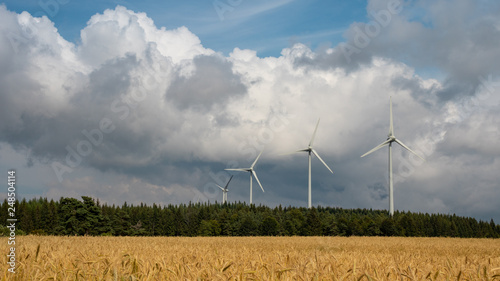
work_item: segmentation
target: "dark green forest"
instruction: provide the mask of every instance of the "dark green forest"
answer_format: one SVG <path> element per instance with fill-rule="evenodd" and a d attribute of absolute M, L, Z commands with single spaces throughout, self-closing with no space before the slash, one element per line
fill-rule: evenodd
<path fill-rule="evenodd" d="M 310 236 L 381 236 L 491 238 L 500 238 L 500 225 L 496 225 L 492 218 L 491 222 L 479 221 L 474 218 L 453 215 L 401 212 L 396 212 L 391 219 L 387 211 L 366 209 L 345 209 L 328 207 L 304 208 L 278 206 L 274 208 L 238 203 L 219 204 L 203 203 L 161 206 L 155 205 L 130 205 L 125 203 L 121 206 L 102 204 L 97 200 L 83 195 L 82 200 L 71 198 L 62 198 L 58 201 L 41 198 L 28 200 L 16 201 L 15 215 L 18 220 L 16 226 L 18 234 L 51 235 L 75 235 L 144 236 L 291 236 L 295 235 Z M 0 209 L 0 221 L 7 222 L 9 203 L 4 199 Z M 9 232 L 6 226 L 1 226 L 0 235 L 7 236 Z"/>

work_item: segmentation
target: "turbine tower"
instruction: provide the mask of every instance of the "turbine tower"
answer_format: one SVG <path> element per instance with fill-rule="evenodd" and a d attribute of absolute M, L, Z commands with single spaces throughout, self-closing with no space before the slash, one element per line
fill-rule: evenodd
<path fill-rule="evenodd" d="M 333 172 L 328 166 L 314 149 L 313 146 L 314 141 L 317 130 L 320 120 L 319 118 L 315 129 L 309 144 L 307 148 L 302 149 L 295 152 L 293 153 L 300 152 L 308 152 L 308 208 L 312 208 L 312 204 L 311 193 L 312 193 L 311 188 L 311 154 L 314 154 L 324 165 L 332 174 Z"/>
<path fill-rule="evenodd" d="M 390 125 L 389 132 L 387 140 L 361 156 L 361 158 L 381 148 L 386 145 L 390 146 L 389 147 L 389 211 L 391 218 L 394 213 L 393 190 L 393 184 L 392 163 L 392 143 L 395 142 L 402 146 L 404 148 L 418 157 L 425 161 L 425 159 L 413 151 L 398 139 L 394 136 L 393 120 L 392 109 L 392 97 L 390 97 Z"/>
<path fill-rule="evenodd" d="M 232 175 L 229 180 L 225 186 L 226 187 L 219 186 L 221 185 L 216 184 L 223 192 L 223 197 L 222 201 L 223 204 L 227 203 L 227 198 L 228 188 L 227 188 L 230 182 L 233 177 L 233 175 Z"/>
<path fill-rule="evenodd" d="M 253 163 L 250 168 L 244 168 L 230 169 L 226 169 L 224 170 L 233 171 L 238 171 L 249 172 L 250 174 L 250 204 L 252 204 L 252 178 L 255 177 L 255 178 L 264 193 L 264 190 L 259 180 L 255 171 L 254 172 L 254 167 L 256 164 L 263 151 L 264 150 L 262 150 Z"/>

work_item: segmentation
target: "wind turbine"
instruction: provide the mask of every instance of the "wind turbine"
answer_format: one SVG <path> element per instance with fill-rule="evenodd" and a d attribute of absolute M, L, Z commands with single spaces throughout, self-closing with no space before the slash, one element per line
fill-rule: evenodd
<path fill-rule="evenodd" d="M 393 190 L 393 184 L 392 163 L 392 143 L 395 142 L 402 146 L 404 148 L 418 157 L 425 161 L 425 159 L 413 151 L 398 139 L 394 136 L 393 120 L 392 109 L 392 97 L 390 97 L 390 125 L 389 132 L 387 140 L 366 153 L 361 156 L 361 158 L 381 148 L 386 145 L 390 146 L 389 147 L 389 211 L 391 218 L 394 213 Z"/>
<path fill-rule="evenodd" d="M 223 192 L 223 197 L 222 201 L 223 204 L 227 203 L 227 198 L 228 188 L 227 188 L 230 182 L 233 177 L 233 175 L 232 175 L 227 183 L 224 188 L 221 186 L 217 184 L 216 184 Z"/>
<path fill-rule="evenodd" d="M 295 152 L 293 153 L 300 152 L 308 152 L 308 204 L 308 208 L 312 208 L 311 189 L 311 154 L 314 154 L 325 166 L 332 174 L 333 172 L 313 148 L 313 145 L 315 137 L 320 120 L 319 118 L 315 129 L 309 144 L 307 148 L 302 149 Z"/>
<path fill-rule="evenodd" d="M 252 204 L 252 179 L 254 176 L 257 181 L 263 192 L 264 192 L 264 190 L 259 180 L 255 171 L 254 172 L 254 167 L 256 164 L 263 151 L 264 150 L 262 150 L 253 163 L 250 168 L 244 168 L 230 169 L 226 169 L 224 170 L 233 171 L 238 171 L 249 172 L 250 174 L 250 204 Z"/>

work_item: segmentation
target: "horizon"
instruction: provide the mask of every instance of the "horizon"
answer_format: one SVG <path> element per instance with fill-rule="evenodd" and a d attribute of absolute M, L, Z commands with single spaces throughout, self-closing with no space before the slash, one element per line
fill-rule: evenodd
<path fill-rule="evenodd" d="M 47 197 L 30 198 L 32 199 L 22 198 L 21 201 L 24 200 L 27 202 L 33 200 L 47 199 L 48 202 L 52 201 L 55 203 L 65 198 L 75 199 L 81 202 L 83 197 L 90 197 L 96 205 L 119 208 L 125 205 L 128 207 L 140 207 L 141 205 L 145 207 L 152 207 L 155 205 L 160 208 L 165 209 L 169 207 L 175 207 L 195 205 L 217 205 L 221 206 L 228 205 L 236 205 L 240 204 L 249 207 L 253 206 L 257 208 L 260 207 L 266 207 L 270 209 L 289 209 L 291 208 L 309 210 L 308 206 L 296 206 L 279 204 L 274 206 L 270 206 L 261 204 L 249 203 L 245 201 L 230 202 L 224 203 L 216 201 L 212 202 L 208 201 L 200 202 L 184 202 L 175 204 L 171 203 L 164 205 L 158 204 L 154 202 L 150 204 L 144 203 L 135 204 L 124 201 L 122 204 L 109 204 L 105 201 L 102 201 L 98 198 L 83 195 L 79 198 L 67 197 L 62 197 L 57 200 L 52 198 L 49 201 Z M 449 216 L 451 217 L 456 216 L 462 218 L 470 218 L 474 219 L 478 222 L 484 222 L 489 223 L 493 220 L 496 225 L 500 226 L 500 223 L 498 223 L 492 218 L 484 220 L 477 218 L 465 216 L 459 216 L 454 214 L 419 212 L 406 211 L 394 210 L 396 215 L 404 214 L 427 215 Z M 312 206 L 311 209 L 333 209 L 347 211 L 365 211 L 385 213 L 389 214 L 389 209 L 357 208 L 348 208 L 350 209 L 334 206 L 324 206 L 318 205 L 316 206 Z"/>

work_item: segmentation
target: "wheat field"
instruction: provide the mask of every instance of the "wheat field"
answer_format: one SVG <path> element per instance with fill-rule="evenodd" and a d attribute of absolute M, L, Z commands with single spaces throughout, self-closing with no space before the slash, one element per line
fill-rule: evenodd
<path fill-rule="evenodd" d="M 500 280 L 500 240 L 486 239 L 365 237 L 216 237 L 210 238 L 196 237 L 75 237 L 34 236 L 17 236 L 16 241 L 17 268 L 15 274 L 8 272 L 6 254 L 2 255 L 2 280 Z M 2 253 L 7 253 L 9 249 L 6 238 L 0 238 Z"/>

